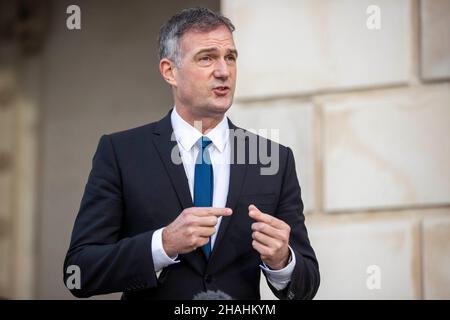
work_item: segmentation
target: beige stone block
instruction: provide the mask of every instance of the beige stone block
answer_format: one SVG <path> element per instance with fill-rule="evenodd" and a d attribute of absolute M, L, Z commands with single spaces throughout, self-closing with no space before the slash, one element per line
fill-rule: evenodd
<path fill-rule="evenodd" d="M 325 209 L 329 211 L 352 209 L 446 204 L 450 203 L 450 118 L 450 86 L 445 84 L 409 89 L 399 89 L 339 96 L 319 99 L 318 103 L 323 105 L 324 151 L 323 155 L 324 195 Z"/>
<path fill-rule="evenodd" d="M 12 181 L 12 171 L 7 171 L 1 172 L 0 170 L 0 221 L 4 221 L 9 220 L 12 216 L 12 195 L 13 197 L 12 190 L 13 186 Z M 0 227 L 1 231 L 4 229 Z M 1 237 L 1 232 L 0 235 Z"/>
<path fill-rule="evenodd" d="M 421 32 L 420 42 L 421 44 L 421 65 L 422 77 L 427 80 L 446 78 L 450 78 L 450 0 L 420 0 Z"/>
<path fill-rule="evenodd" d="M 358 0 L 336 1 L 329 0 L 317 1 L 301 0 L 261 1 L 222 0 L 222 10 L 232 21 L 236 27 L 234 35 L 236 46 L 239 51 L 237 96 L 241 98 L 287 95 L 319 91 L 327 89 L 357 88 L 407 82 L 410 76 L 411 64 L 411 4 L 409 0 L 392 1 L 382 0 L 376 2 L 381 11 L 381 28 L 377 30 L 368 30 L 367 21 L 372 12 L 366 13 L 367 8 L 375 3 L 369 0 Z"/>
<path fill-rule="evenodd" d="M 321 284 L 315 299 L 420 299 L 420 275 L 419 240 L 420 220 L 412 218 L 379 218 L 368 215 L 361 218 L 331 219 L 327 222 L 317 222 L 308 224 L 310 240 L 318 258 L 321 276 Z"/>
<path fill-rule="evenodd" d="M 11 268 L 10 260 L 9 258 L 11 254 L 10 249 L 11 244 L 8 238 L 0 238 L 0 298 L 11 298 L 11 282 L 10 284 L 11 274 L 10 276 Z"/>
<path fill-rule="evenodd" d="M 309 210 L 313 209 L 314 203 L 314 190 L 315 184 L 314 180 L 313 133 L 313 126 L 314 112 L 312 103 L 290 100 L 278 100 L 276 101 L 234 104 L 227 114 L 235 125 L 244 128 L 280 143 L 291 148 L 293 152 L 296 163 L 296 170 L 302 192 L 302 198 L 305 206 L 305 210 Z"/>
<path fill-rule="evenodd" d="M 450 211 L 448 214 L 442 216 L 425 218 L 423 224 L 423 255 L 424 277 L 424 299 L 450 299 Z"/>
<path fill-rule="evenodd" d="M 12 179 L 14 167 L 14 161 L 15 129 L 15 119 L 13 107 L 0 106 L 0 219 L 7 219 L 11 216 L 12 192 Z"/>
<path fill-rule="evenodd" d="M 0 106 L 0 154 L 7 152 L 12 152 L 14 148 L 14 142 L 16 123 L 15 118 L 15 114 L 13 106 Z"/>

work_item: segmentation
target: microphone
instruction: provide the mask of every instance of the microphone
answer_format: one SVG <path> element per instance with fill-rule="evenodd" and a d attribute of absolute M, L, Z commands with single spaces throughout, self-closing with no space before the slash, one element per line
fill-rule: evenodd
<path fill-rule="evenodd" d="M 197 294 L 193 297 L 193 300 L 234 300 L 229 295 L 219 290 L 215 291 L 209 290 L 205 292 L 201 292 Z"/>

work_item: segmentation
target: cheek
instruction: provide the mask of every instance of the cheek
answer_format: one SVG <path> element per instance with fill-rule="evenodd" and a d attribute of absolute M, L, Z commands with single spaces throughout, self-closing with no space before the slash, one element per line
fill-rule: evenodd
<path fill-rule="evenodd" d="M 231 78 L 234 84 L 236 82 L 237 74 L 237 70 L 235 67 L 231 73 Z"/>
<path fill-rule="evenodd" d="M 193 72 L 188 75 L 182 79 L 179 84 L 187 94 L 193 95 L 201 93 L 206 93 L 209 91 L 208 80 L 208 76 L 203 73 L 199 72 Z"/>

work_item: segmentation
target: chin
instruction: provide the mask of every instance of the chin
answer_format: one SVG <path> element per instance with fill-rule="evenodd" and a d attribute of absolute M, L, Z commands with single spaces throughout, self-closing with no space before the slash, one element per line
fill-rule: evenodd
<path fill-rule="evenodd" d="M 216 112 L 219 113 L 224 113 L 230 108 L 232 104 L 232 100 L 227 100 L 229 101 L 222 101 L 219 103 L 213 103 L 210 108 L 211 110 Z"/>
<path fill-rule="evenodd" d="M 209 107 L 210 112 L 216 115 L 222 115 L 226 113 L 227 111 L 231 106 L 232 105 L 222 105 L 220 106 L 214 106 L 210 108 Z"/>

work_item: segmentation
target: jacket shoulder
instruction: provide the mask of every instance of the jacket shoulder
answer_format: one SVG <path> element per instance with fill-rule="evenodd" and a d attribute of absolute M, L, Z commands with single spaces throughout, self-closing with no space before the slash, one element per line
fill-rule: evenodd
<path fill-rule="evenodd" d="M 155 126 L 157 122 L 154 122 L 147 124 L 133 128 L 106 134 L 106 136 L 108 136 L 114 141 L 128 140 L 132 140 L 152 133 Z"/>

